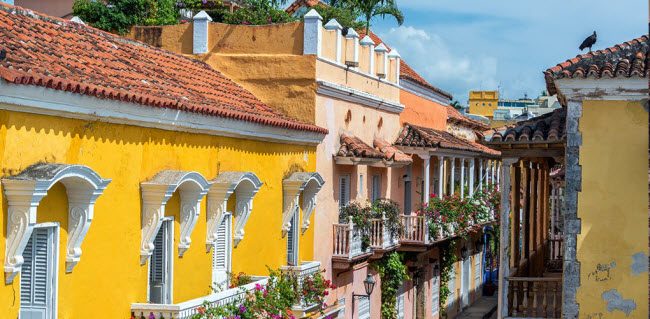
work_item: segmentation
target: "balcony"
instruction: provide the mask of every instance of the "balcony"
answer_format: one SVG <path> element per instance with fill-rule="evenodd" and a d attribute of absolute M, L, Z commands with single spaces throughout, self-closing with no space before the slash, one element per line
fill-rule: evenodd
<path fill-rule="evenodd" d="M 249 291 L 254 289 L 257 284 L 262 285 L 266 285 L 268 278 L 264 277 L 256 277 L 252 283 L 205 296 L 180 303 L 174 304 L 163 304 L 135 303 L 131 305 L 131 311 L 135 318 L 152 318 L 152 314 L 154 319 L 163 318 L 188 319 L 198 313 L 197 308 L 206 302 L 214 306 L 220 306 L 237 302 Z"/>
<path fill-rule="evenodd" d="M 360 231 L 356 230 L 351 218 L 347 224 L 333 224 L 333 255 L 332 260 L 334 269 L 346 269 L 369 258 L 380 258 L 383 254 L 399 247 L 399 238 L 397 235 L 393 236 L 386 221 L 386 217 L 382 215 L 382 218 L 376 218 L 370 219 L 370 229 L 366 235 L 368 239 L 368 247 L 363 250 L 362 238 L 365 236 Z"/>
<path fill-rule="evenodd" d="M 302 291 L 302 285 L 305 278 L 319 272 L 320 270 L 320 262 L 314 261 L 306 261 L 297 266 L 285 266 L 281 267 L 281 271 L 297 279 L 298 287 L 298 291 Z M 292 312 L 296 318 L 306 317 L 310 313 L 316 311 L 319 305 L 317 303 L 307 304 L 299 293 L 300 298 L 295 302 L 292 308 Z"/>

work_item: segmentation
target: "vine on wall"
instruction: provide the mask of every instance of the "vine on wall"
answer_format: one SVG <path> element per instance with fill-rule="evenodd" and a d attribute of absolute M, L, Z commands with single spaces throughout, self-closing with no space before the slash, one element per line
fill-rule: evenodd
<path fill-rule="evenodd" d="M 439 300 L 440 317 L 446 317 L 446 309 L 447 299 L 451 293 L 448 284 L 452 278 L 451 274 L 454 270 L 454 267 L 457 257 L 455 252 L 456 248 L 456 241 L 452 240 L 441 245 L 439 249 L 440 259 L 440 277 Z"/>
<path fill-rule="evenodd" d="M 381 319 L 397 319 L 396 298 L 399 288 L 403 285 L 404 280 L 411 280 L 407 274 L 407 269 L 404 263 L 404 255 L 394 252 L 384 256 L 372 264 L 372 268 L 379 272 L 381 279 Z"/>

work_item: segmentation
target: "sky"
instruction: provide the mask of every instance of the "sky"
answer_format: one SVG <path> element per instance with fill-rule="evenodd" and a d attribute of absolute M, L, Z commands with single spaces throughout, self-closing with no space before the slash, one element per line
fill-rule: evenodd
<path fill-rule="evenodd" d="M 500 90 L 499 98 L 518 99 L 527 94 L 529 98 L 536 98 L 545 88 L 543 71 L 581 53 L 578 47 L 586 37 L 597 31 L 598 39 L 593 50 L 603 49 L 648 34 L 648 1 L 644 0 L 561 0 L 461 0 L 395 0 L 405 17 L 404 24 L 400 27 L 392 17 L 374 19 L 370 29 L 377 34 L 392 48 L 396 48 L 403 59 L 419 74 L 435 86 L 452 94 L 462 105 L 466 105 L 470 90 Z"/>

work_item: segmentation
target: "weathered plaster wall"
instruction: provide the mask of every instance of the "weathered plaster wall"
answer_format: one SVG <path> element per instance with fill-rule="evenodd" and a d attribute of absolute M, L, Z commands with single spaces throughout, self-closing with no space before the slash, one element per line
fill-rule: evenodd
<path fill-rule="evenodd" d="M 582 168 L 582 189 L 578 194 L 577 213 L 580 223 L 569 225 L 565 227 L 581 227 L 577 239 L 577 260 L 580 264 L 579 288 L 576 296 L 580 318 L 648 318 L 648 274 L 647 207 L 648 185 L 647 177 L 648 157 L 648 113 L 639 102 L 615 101 L 584 101 L 582 105 L 582 116 L 579 121 L 579 128 L 582 135 L 582 145 L 579 151 L 579 162 Z"/>
<path fill-rule="evenodd" d="M 385 82 L 374 79 L 364 75 L 353 72 L 346 71 L 345 67 L 336 66 L 320 60 L 316 62 L 316 78 L 324 80 L 365 92 L 390 101 L 396 102 L 400 102 L 400 89 L 393 84 L 389 84 Z"/>
<path fill-rule="evenodd" d="M 424 126 L 440 130 L 446 130 L 447 111 L 445 107 L 437 103 L 403 90 L 400 90 L 400 103 L 405 105 L 404 111 L 400 115 L 400 122 L 402 123 L 407 122 L 411 124 Z"/>
<path fill-rule="evenodd" d="M 252 213 L 245 227 L 245 238 L 233 252 L 233 271 L 257 275 L 267 274 L 266 265 L 276 268 L 286 263 L 286 239 L 281 239 L 282 197 L 282 179 L 294 164 L 309 172 L 316 170 L 315 147 L 290 145 L 160 130 L 140 127 L 77 120 L 5 111 L 0 111 L 0 160 L 3 176 L 10 176 L 38 162 L 50 162 L 87 165 L 103 177 L 113 179 L 96 203 L 92 224 L 82 245 L 83 255 L 71 274 L 65 273 L 65 254 L 60 255 L 59 268 L 58 318 L 129 318 L 131 303 L 146 302 L 148 266 L 140 266 L 141 218 L 142 213 L 140 183 L 151 179 L 156 173 L 166 169 L 197 171 L 210 181 L 222 171 L 253 171 L 264 183 L 254 200 Z M 206 220 L 206 198 L 201 203 L 200 217 L 191 236 L 192 244 L 182 258 L 178 258 L 177 247 L 179 235 L 178 193 L 167 204 L 166 214 L 175 216 L 174 273 L 173 302 L 179 302 L 205 295 L 211 282 L 212 253 L 205 252 Z M 60 247 L 66 247 L 67 199 L 64 188 L 59 184 L 51 189 L 38 207 L 38 222 L 57 221 L 61 223 Z M 3 318 L 17 318 L 19 305 L 19 280 L 14 280 L 13 284 L 0 286 L 0 312 Z M 313 260 L 313 230 L 316 223 L 312 220 L 310 229 L 300 239 L 300 259 Z M 0 254 L 5 256 L 7 201 L 2 191 Z"/>

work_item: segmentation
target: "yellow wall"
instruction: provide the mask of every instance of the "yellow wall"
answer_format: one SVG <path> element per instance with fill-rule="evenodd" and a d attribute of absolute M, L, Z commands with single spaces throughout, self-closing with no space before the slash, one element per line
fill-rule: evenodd
<path fill-rule="evenodd" d="M 113 179 L 96 203 L 92 223 L 82 246 L 81 260 L 70 274 L 65 273 L 65 253 L 61 253 L 59 264 L 58 318 L 128 318 L 131 303 L 147 302 L 147 266 L 140 266 L 141 218 L 141 203 L 140 184 L 164 169 L 197 171 L 210 181 L 221 171 L 253 171 L 264 184 L 254 199 L 253 210 L 245 228 L 245 238 L 233 252 L 233 272 L 243 271 L 252 275 L 267 275 L 266 265 L 276 268 L 286 264 L 286 239 L 281 239 L 282 197 L 282 180 L 292 165 L 297 165 L 306 171 L 315 171 L 315 147 L 282 144 L 168 131 L 131 126 L 60 118 L 7 111 L 0 111 L 0 158 L 3 176 L 12 175 L 37 162 L 63 163 L 87 165 L 102 177 Z M 175 215 L 174 280 L 173 302 L 181 302 L 207 294 L 211 283 L 211 265 L 212 253 L 205 252 L 206 222 L 206 197 L 201 204 L 201 215 L 191 236 L 192 244 L 181 259 L 177 257 L 179 226 L 179 199 L 176 193 L 167 204 L 166 215 Z M 38 208 L 38 222 L 57 221 L 61 223 L 60 249 L 66 245 L 67 199 L 64 186 L 57 184 L 48 193 Z M 19 302 L 19 280 L 14 280 L 13 284 L 0 286 L 0 318 L 17 318 Z M 313 226 L 300 239 L 301 260 L 313 260 Z M 7 202 L 2 192 L 0 251 L 5 255 Z"/>
<path fill-rule="evenodd" d="M 469 112 L 472 114 L 482 115 L 491 118 L 493 117 L 493 112 L 497 109 L 498 105 L 498 91 L 470 91 L 469 100 Z"/>
<path fill-rule="evenodd" d="M 578 193 L 578 216 L 582 224 L 581 234 L 577 235 L 577 258 L 580 263 L 580 286 L 576 297 L 581 318 L 648 318 L 648 174 L 648 114 L 639 102 L 613 101 L 584 101 L 579 126 L 582 136 L 579 158 L 582 169 L 582 191 Z M 637 308 L 628 316 L 620 310 L 607 311 L 607 303 L 603 298 L 603 292 L 614 290 L 622 296 L 622 300 L 632 300 Z M 638 256 L 642 272 L 635 275 L 632 267 L 634 254 Z"/>

